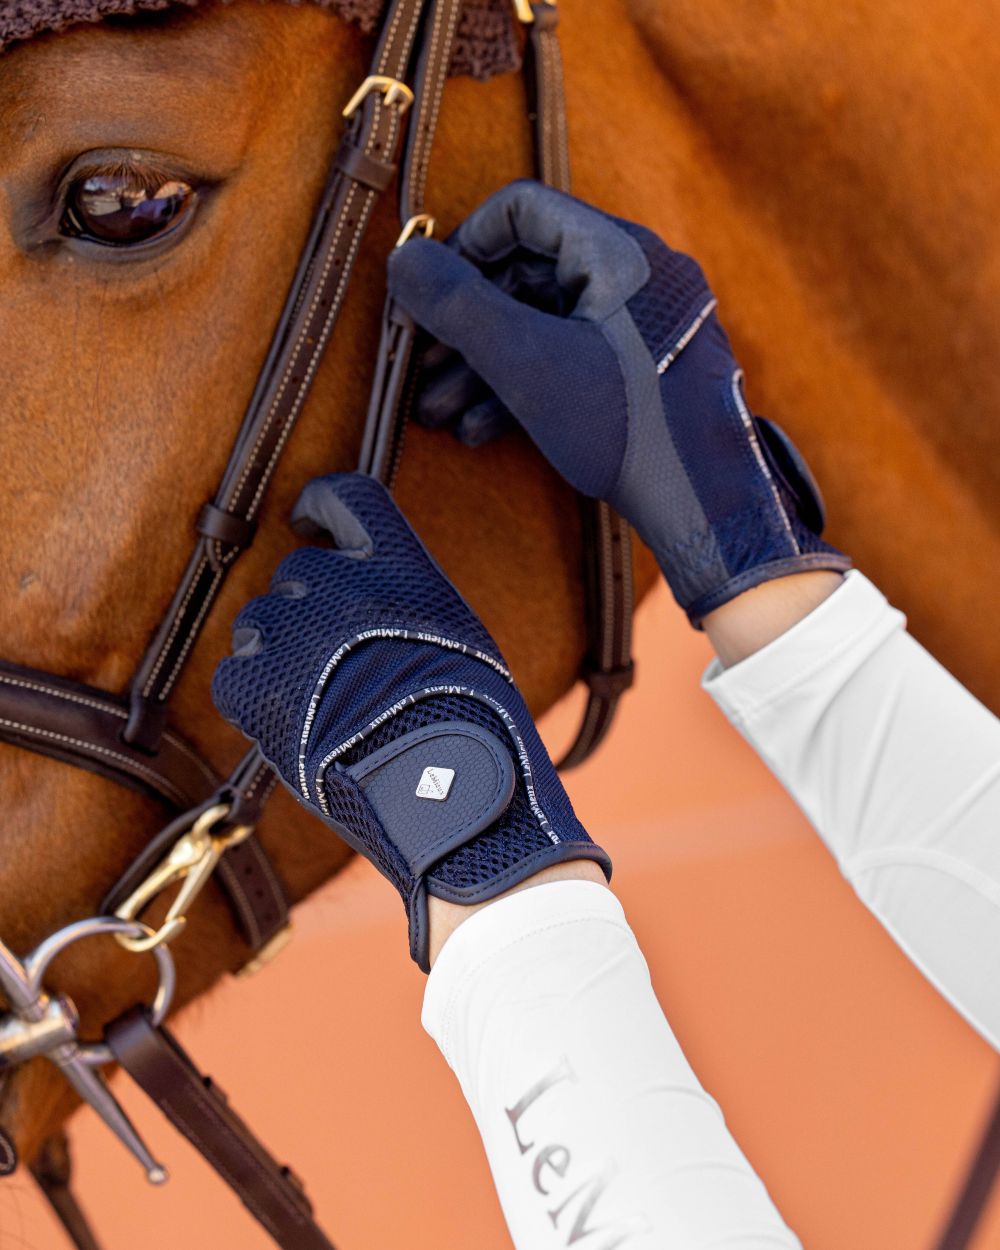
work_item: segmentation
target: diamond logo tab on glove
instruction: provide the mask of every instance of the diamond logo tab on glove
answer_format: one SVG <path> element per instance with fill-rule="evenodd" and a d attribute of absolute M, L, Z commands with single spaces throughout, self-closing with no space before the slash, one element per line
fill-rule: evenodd
<path fill-rule="evenodd" d="M 447 798 L 455 775 L 455 770 L 444 767 L 429 766 L 424 769 L 415 792 L 416 796 L 420 798 L 442 801 Z"/>

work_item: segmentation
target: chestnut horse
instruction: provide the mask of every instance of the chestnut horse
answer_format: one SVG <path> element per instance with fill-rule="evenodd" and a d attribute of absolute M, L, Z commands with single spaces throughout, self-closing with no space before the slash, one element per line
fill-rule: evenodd
<path fill-rule="evenodd" d="M 751 402 L 791 430 L 825 486 L 832 538 L 909 614 L 912 630 L 980 697 L 1000 712 L 1000 670 L 989 572 L 1000 567 L 1000 385 L 990 352 L 1000 267 L 994 224 L 1000 205 L 998 54 L 986 7 L 862 0 L 836 6 L 763 0 L 735 6 L 722 0 L 565 0 L 563 24 L 576 189 L 612 212 L 641 220 L 703 260 L 748 373 Z M 0 425 L 0 616 L 6 657 L 114 690 L 125 686 L 186 561 L 194 515 L 215 486 L 263 356 L 338 134 L 340 107 L 366 71 L 367 39 L 318 7 L 238 2 L 77 28 L 9 49 L 0 62 L 0 376 L 5 417 Z M 414 429 L 397 492 L 422 535 L 497 636 L 534 711 L 541 711 L 571 685 L 584 646 L 574 501 L 519 436 L 477 453 Z M 154 803 L 71 767 L 0 745 L 3 858 L 0 934 L 17 951 L 94 907 L 162 819 Z M 208 677 L 228 645 L 230 619 L 294 542 L 284 521 L 301 486 L 314 473 L 351 467 L 357 455 L 383 289 L 382 262 L 397 232 L 387 204 L 375 220 L 339 326 L 264 512 L 256 544 L 232 576 L 178 692 L 174 721 L 222 772 L 245 746 L 210 707 Z M 432 208 L 448 229 L 495 187 L 531 168 L 521 81 L 509 74 L 484 83 L 450 82 L 430 180 Z M 59 236 L 60 198 L 75 171 L 124 162 L 195 186 L 198 207 L 172 245 L 137 257 L 88 249 Z M 52 979 L 70 989 L 90 1032 L 149 992 L 150 968 L 108 942 L 74 947 Z M 297 900 L 343 865 L 347 851 L 282 793 L 271 803 L 260 833 Z M 206 894 L 177 948 L 181 1003 L 199 994 L 244 955 L 221 898 Z M 3 1088 L 0 1119 L 28 1158 L 74 1102 L 49 1065 L 34 1063 Z M 654 569 L 640 552 L 639 584 L 648 587 Z"/>

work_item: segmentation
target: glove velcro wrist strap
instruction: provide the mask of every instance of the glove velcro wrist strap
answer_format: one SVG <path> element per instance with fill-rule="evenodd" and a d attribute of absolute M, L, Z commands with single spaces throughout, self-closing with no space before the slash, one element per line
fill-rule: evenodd
<path fill-rule="evenodd" d="M 386 837 L 406 865 L 413 886 L 409 901 L 411 956 L 426 971 L 428 967 L 428 935 L 425 873 L 435 864 L 494 824 L 503 814 L 513 797 L 516 779 L 510 748 L 481 726 L 455 721 L 441 721 L 403 734 L 350 766 L 336 766 L 359 787 Z"/>
<path fill-rule="evenodd" d="M 514 792 L 515 778 L 510 749 L 485 728 L 456 721 L 443 721 L 406 733 L 343 770 L 358 784 L 386 834 L 407 865 L 413 878 L 419 878 L 435 863 L 491 825 L 506 809 Z"/>

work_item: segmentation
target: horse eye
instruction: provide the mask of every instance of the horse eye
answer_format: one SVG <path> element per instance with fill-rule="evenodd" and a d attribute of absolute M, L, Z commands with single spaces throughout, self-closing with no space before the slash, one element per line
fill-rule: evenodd
<path fill-rule="evenodd" d="M 191 214 L 197 196 L 192 186 L 180 180 L 143 181 L 134 173 L 123 172 L 112 174 L 95 174 L 73 181 L 67 190 L 60 232 L 65 236 L 80 238 L 113 247 L 128 247 L 150 242 L 176 229 Z"/>

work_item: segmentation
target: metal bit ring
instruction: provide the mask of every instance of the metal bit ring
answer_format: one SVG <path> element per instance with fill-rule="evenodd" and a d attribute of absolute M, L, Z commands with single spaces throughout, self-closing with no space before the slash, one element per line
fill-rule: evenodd
<path fill-rule="evenodd" d="M 48 937 L 23 960 L 23 967 L 32 990 L 37 997 L 42 993 L 42 980 L 49 965 L 63 951 L 78 941 L 88 937 L 104 935 L 122 935 L 134 938 L 149 937 L 153 930 L 138 921 L 103 916 L 82 920 L 69 925 Z M 159 984 L 150 1008 L 152 1023 L 156 1026 L 163 1022 L 171 1005 L 176 985 L 176 972 L 172 955 L 167 945 L 159 945 L 150 950 L 156 961 L 159 977 Z M 82 1061 L 91 1066 L 100 1066 L 112 1062 L 114 1057 L 108 1046 L 101 1042 L 77 1042 L 75 1050 Z"/>

